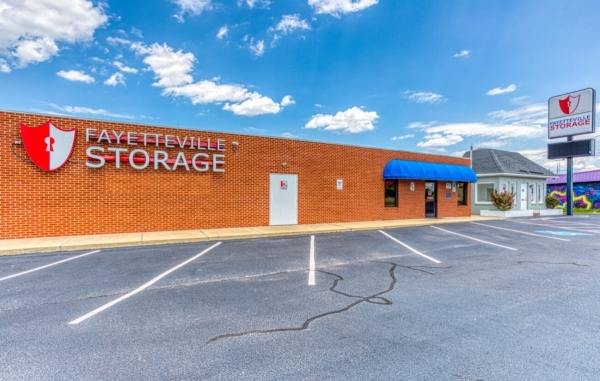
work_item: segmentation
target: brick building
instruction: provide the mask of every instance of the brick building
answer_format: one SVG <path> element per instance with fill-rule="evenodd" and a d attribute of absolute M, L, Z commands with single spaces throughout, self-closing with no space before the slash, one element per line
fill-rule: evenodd
<path fill-rule="evenodd" d="M 0 111 L 0 239 L 155 231 L 382 220 L 471 215 L 470 182 L 476 181 L 469 159 L 286 139 L 120 123 Z"/>

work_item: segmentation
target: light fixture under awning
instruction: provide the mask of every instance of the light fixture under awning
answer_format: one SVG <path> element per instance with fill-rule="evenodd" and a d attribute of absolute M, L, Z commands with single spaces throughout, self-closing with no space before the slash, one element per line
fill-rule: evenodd
<path fill-rule="evenodd" d="M 437 180 L 467 182 L 477 182 L 477 176 L 473 170 L 469 167 L 460 165 L 410 161 L 398 160 L 392 160 L 386 164 L 383 173 L 383 180 L 392 179 Z"/>

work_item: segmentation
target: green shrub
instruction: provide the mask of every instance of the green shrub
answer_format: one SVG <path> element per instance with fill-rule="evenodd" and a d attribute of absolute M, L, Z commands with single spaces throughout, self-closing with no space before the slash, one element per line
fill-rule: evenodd
<path fill-rule="evenodd" d="M 498 192 L 494 190 L 491 194 L 492 203 L 498 210 L 503 211 L 507 211 L 513 208 L 514 200 L 515 193 L 506 191 Z"/>
<path fill-rule="evenodd" d="M 551 209 L 555 209 L 559 204 L 559 200 L 555 198 L 552 196 L 548 195 L 545 200 L 547 208 Z"/>

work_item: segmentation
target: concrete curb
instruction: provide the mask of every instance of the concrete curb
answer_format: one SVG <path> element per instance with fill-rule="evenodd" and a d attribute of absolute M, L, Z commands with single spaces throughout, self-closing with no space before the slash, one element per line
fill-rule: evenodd
<path fill-rule="evenodd" d="M 23 242 L 22 247 L 17 247 L 10 249 L 0 249 L 0 256 L 28 254 L 101 249 L 138 246 L 145 246 L 230 240 L 307 235 L 402 228 L 443 224 L 461 223 L 475 221 L 497 220 L 502 218 L 484 217 L 471 218 L 463 218 L 420 220 L 376 221 L 306 225 L 285 226 L 279 227 L 259 227 L 186 231 L 162 232 L 130 233 L 110 235 L 63 237 L 55 237 L 47 239 L 56 242 L 50 245 L 43 245 L 44 239 L 33 239 L 34 242 Z M 87 241 L 91 242 L 78 244 L 72 241 Z M 194 235 L 191 237 L 183 237 L 186 235 Z M 151 236 L 159 236 L 163 238 L 155 238 Z M 31 241 L 29 240 L 12 240 L 16 241 Z M 41 241 L 36 245 L 35 241 Z M 135 238 L 138 234 L 140 238 Z"/>

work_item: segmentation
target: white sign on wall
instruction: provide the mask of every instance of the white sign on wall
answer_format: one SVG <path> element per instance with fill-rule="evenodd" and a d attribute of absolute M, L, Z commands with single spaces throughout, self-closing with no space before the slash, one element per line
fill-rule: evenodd
<path fill-rule="evenodd" d="M 342 179 L 338 179 L 336 184 L 337 188 L 337 190 L 343 190 L 343 181 Z"/>
<path fill-rule="evenodd" d="M 549 139 L 584 134 L 595 133 L 595 89 L 588 88 L 583 90 L 553 97 L 549 99 L 548 108 L 548 135 Z"/>

